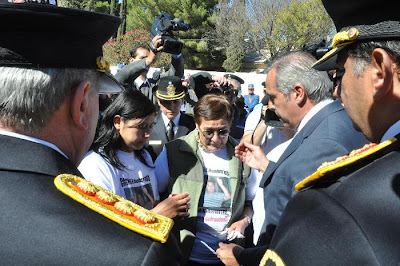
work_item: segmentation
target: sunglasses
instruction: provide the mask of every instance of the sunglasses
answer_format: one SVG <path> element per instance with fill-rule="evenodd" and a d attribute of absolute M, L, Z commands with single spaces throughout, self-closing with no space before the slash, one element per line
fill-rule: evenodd
<path fill-rule="evenodd" d="M 210 139 L 214 136 L 214 132 L 217 132 L 217 135 L 221 138 L 227 137 L 229 135 L 230 131 L 225 129 L 216 130 L 212 129 L 209 129 L 205 130 L 200 130 L 200 131 L 206 139 Z"/>

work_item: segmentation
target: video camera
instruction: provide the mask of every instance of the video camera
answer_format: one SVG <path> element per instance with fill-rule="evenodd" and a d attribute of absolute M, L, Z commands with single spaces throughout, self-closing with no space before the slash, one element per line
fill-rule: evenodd
<path fill-rule="evenodd" d="M 186 31 L 190 29 L 189 25 L 184 23 L 181 19 L 177 18 L 171 19 L 169 15 L 163 11 L 160 15 L 156 16 L 155 20 L 153 22 L 151 29 L 151 37 L 153 38 L 157 35 L 161 35 L 162 39 L 163 52 L 173 54 L 180 54 L 183 47 L 183 45 L 177 38 L 173 33 L 173 31 L 180 31 L 178 30 Z"/>
<path fill-rule="evenodd" d="M 332 48 L 332 41 L 331 41 L 327 43 L 326 42 L 323 38 L 322 40 L 310 45 L 305 45 L 303 48 L 303 50 L 308 52 L 314 56 L 317 60 L 319 59 Z"/>
<path fill-rule="evenodd" d="M 235 94 L 236 97 L 238 94 L 238 90 L 235 90 L 232 85 L 228 85 L 224 86 L 220 85 L 217 83 L 213 83 L 211 87 L 210 88 L 210 92 L 208 93 L 221 94 L 227 95 L 231 94 Z"/>

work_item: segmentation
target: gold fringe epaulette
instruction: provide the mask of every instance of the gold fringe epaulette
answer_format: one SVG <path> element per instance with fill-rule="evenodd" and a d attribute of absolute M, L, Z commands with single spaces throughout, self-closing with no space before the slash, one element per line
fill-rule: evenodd
<path fill-rule="evenodd" d="M 173 220 L 158 214 L 152 213 L 152 212 L 105 189 L 77 176 L 69 174 L 61 174 L 55 178 L 54 183 L 58 190 L 59 190 L 73 199 L 96 212 L 121 225 L 137 233 L 150 237 L 163 243 L 167 241 L 171 229 L 173 225 Z"/>
<path fill-rule="evenodd" d="M 267 264 L 267 263 L 269 264 L 273 263 L 275 265 L 280 266 L 284 266 L 285 264 L 278 254 L 272 250 L 268 249 L 261 260 L 259 266 L 263 266 Z"/>
<path fill-rule="evenodd" d="M 349 154 L 345 156 L 339 157 L 335 160 L 330 162 L 326 162 L 321 165 L 314 173 L 298 183 L 295 187 L 295 190 L 298 191 L 309 186 L 313 182 L 323 177 L 327 173 L 350 165 L 377 152 L 390 145 L 397 141 L 396 137 L 386 141 L 378 144 L 374 143 L 370 143 L 359 149 L 353 151 Z"/>

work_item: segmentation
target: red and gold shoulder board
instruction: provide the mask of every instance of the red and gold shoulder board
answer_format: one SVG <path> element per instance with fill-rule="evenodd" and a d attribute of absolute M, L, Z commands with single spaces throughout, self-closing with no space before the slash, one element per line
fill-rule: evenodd
<path fill-rule="evenodd" d="M 270 265 L 284 266 L 285 264 L 278 254 L 272 250 L 268 249 L 261 260 L 259 266 L 263 266 L 267 264 Z"/>
<path fill-rule="evenodd" d="M 335 160 L 330 162 L 326 162 L 321 165 L 313 174 L 307 177 L 303 180 L 296 184 L 295 189 L 297 192 L 304 188 L 308 187 L 315 181 L 321 179 L 324 175 L 333 171 L 350 165 L 362 159 L 372 155 L 385 148 L 396 142 L 397 141 L 396 137 L 391 139 L 386 141 L 378 144 L 374 143 L 367 144 L 363 147 L 357 150 L 353 150 L 350 154 L 343 156 L 339 157 Z"/>
<path fill-rule="evenodd" d="M 167 241 L 171 229 L 173 225 L 173 220 L 158 214 L 156 214 L 138 205 L 115 194 L 80 177 L 69 174 L 61 174 L 55 178 L 54 181 L 56 188 L 76 201 L 95 211 L 113 221 L 137 233 L 150 237 L 163 243 Z"/>

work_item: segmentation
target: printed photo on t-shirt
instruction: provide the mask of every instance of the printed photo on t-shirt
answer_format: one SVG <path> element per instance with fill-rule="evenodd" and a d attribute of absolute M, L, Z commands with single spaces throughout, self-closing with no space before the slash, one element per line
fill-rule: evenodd
<path fill-rule="evenodd" d="M 231 189 L 230 185 L 229 178 L 223 177 L 208 176 L 208 180 L 205 189 L 203 208 L 230 208 L 231 204 Z"/>
<path fill-rule="evenodd" d="M 121 184 L 124 190 L 125 194 L 125 198 L 147 209 L 152 209 L 155 205 L 155 198 L 153 190 L 150 181 L 150 176 L 145 176 L 147 177 L 132 180 L 132 179 L 121 178 Z"/>

